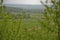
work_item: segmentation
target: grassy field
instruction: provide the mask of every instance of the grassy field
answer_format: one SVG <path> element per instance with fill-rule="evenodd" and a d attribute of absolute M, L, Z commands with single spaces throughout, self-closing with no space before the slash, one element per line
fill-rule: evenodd
<path fill-rule="evenodd" d="M 48 32 L 48 29 L 44 27 L 40 26 L 40 22 L 37 19 L 35 19 L 36 18 L 36 15 L 35 16 L 32 16 L 32 18 L 29 19 L 0 19 L 0 40 L 58 40 L 58 28 L 53 26 L 52 27 L 50 27 L 52 29 L 52 31 L 49 30 Z M 39 17 L 37 17 L 38 19 Z M 38 16 L 38 15 L 37 15 Z M 34 17 L 35 17 L 35 18 Z"/>

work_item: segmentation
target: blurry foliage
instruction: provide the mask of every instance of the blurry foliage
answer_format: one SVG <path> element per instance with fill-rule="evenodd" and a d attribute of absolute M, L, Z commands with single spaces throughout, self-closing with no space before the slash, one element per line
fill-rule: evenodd
<path fill-rule="evenodd" d="M 21 25 L 22 20 L 19 20 L 19 21 L 18 20 L 17 21 L 15 19 L 23 19 L 26 18 L 27 19 L 27 18 L 30 18 L 30 14 L 28 14 L 26 15 L 26 12 L 23 12 L 24 13 L 19 15 L 18 13 L 17 15 L 11 14 L 9 12 L 5 12 L 4 14 L 3 10 L 6 10 L 6 7 L 5 6 L 2 6 L 0 7 L 0 19 L 4 19 L 2 20 L 2 26 L 0 26 L 0 33 L 2 33 L 0 34 L 1 37 L 0 38 L 1 40 L 4 40 L 4 38 L 6 39 L 4 36 L 7 36 L 7 40 L 13 40 L 16 39 L 17 40 L 18 37 L 17 37 L 19 34 L 20 38 L 22 38 L 24 40 L 21 36 L 20 34 L 22 34 L 23 35 L 22 33 L 19 33 L 19 29 L 21 31 L 21 28 L 22 26 Z M 47 36 L 49 32 L 55 32 L 58 31 L 56 29 L 58 27 L 59 29 L 60 30 L 60 0 L 56 2 L 52 0 L 51 1 L 53 5 L 50 6 L 50 7 L 47 5 L 44 4 L 45 7 L 46 7 L 43 13 L 43 18 L 41 20 L 39 20 L 40 24 L 43 27 L 49 29 L 47 30 L 48 32 L 47 32 Z M 38 39 L 38 40 L 40 40 L 40 38 L 38 38 L 38 36 L 36 37 L 36 36 L 33 36 L 35 34 L 33 33 L 34 31 L 32 33 L 33 33 L 33 35 L 30 35 L 32 37 L 32 40 L 33 40 L 34 38 L 37 38 L 37 39 L 34 40 L 37 40 Z M 8 26 L 10 26 L 10 24 L 11 24 L 12 28 L 8 29 L 7 24 L 8 24 Z M 8 19 L 12 19 L 10 24 L 8 24 L 10 21 L 8 22 Z M 26 33 L 24 33 L 24 35 L 28 34 L 29 32 L 27 33 L 27 30 Z M 1 0 L 1 6 L 3 2 L 3 0 Z M 40 33 L 35 35 L 39 35 L 39 37 L 40 37 Z M 46 40 L 44 38 L 41 39 Z M 6 35 L 7 32 L 8 36 Z M 28 35 L 27 37 L 30 36 Z M 41 31 L 40 29 L 39 31 Z M 43 35 L 45 35 L 44 33 Z M 24 30 L 25 31 L 26 29 Z M 60 34 L 60 31 L 59 31 Z M 10 36 L 11 36 L 11 39 Z M 46 2 L 47 3 L 47 1 Z M 28 25 L 28 26 L 30 26 Z M 14 28 L 16 28 L 14 29 Z M 4 34 L 5 33 L 5 35 Z M 14 36 L 12 37 L 12 36 Z M 17 36 L 15 37 L 15 36 Z M 13 39 L 13 38 L 15 38 Z M 1 22 L 1 21 L 0 21 Z M 12 24 L 11 23 L 12 23 Z M 18 27 L 17 27 L 18 26 Z M 54 29 L 55 28 L 55 29 Z M 5 32 L 6 31 L 6 32 Z M 23 32 L 23 31 L 22 31 Z M 43 31 L 42 31 L 43 32 Z M 31 32 L 30 32 L 31 33 Z M 37 33 L 37 32 L 36 32 Z M 33 37 L 32 37 L 33 36 Z M 44 36 L 43 36 L 44 37 Z M 30 38 L 31 39 L 31 38 Z M 46 38 L 47 39 L 47 38 Z M 19 40 L 19 39 L 18 40 Z M 55 40 L 56 40 L 56 39 Z"/>
<path fill-rule="evenodd" d="M 49 7 L 49 5 L 46 5 L 48 2 L 48 0 L 46 0 L 46 3 L 45 5 L 43 2 L 41 2 L 45 7 L 45 9 L 43 13 L 43 18 L 44 19 L 40 20 L 40 25 L 48 29 L 48 34 L 50 31 L 53 32 L 57 29 L 53 29 L 54 27 L 57 28 L 58 34 L 60 38 L 60 0 L 51 0 L 51 4 L 52 3 Z M 52 29 L 52 27 L 53 27 L 53 28 Z M 59 38 L 59 40 L 60 40 L 60 39 Z"/>

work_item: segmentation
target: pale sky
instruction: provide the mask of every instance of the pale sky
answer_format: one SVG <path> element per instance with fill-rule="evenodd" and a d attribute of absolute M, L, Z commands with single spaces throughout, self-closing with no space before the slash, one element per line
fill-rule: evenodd
<path fill-rule="evenodd" d="M 44 1 L 46 0 L 4 0 L 3 4 L 33 4 L 33 5 L 37 4 L 41 4 L 40 1 L 46 2 Z"/>

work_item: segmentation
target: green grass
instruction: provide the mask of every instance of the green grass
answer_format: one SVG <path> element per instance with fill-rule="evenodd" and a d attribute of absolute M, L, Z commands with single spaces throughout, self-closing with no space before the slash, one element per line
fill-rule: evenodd
<path fill-rule="evenodd" d="M 52 29 L 55 31 L 49 31 L 48 33 L 48 29 L 44 27 L 41 27 L 38 21 L 34 19 L 21 20 L 11 19 L 6 20 L 4 19 L 0 19 L 0 40 L 58 40 L 57 36 L 58 38 L 58 29 L 56 27 L 52 27 Z"/>
<path fill-rule="evenodd" d="M 41 25 L 38 19 L 42 20 L 39 18 L 44 17 L 42 15 L 38 13 L 37 15 L 37 13 L 33 14 L 29 14 L 32 16 L 28 19 L 24 19 L 18 20 L 20 19 L 14 19 L 15 16 L 12 16 L 15 14 L 11 15 L 6 14 L 2 15 L 2 13 L 0 16 L 3 16 L 3 19 L 0 19 L 0 40 L 58 40 L 58 27 L 54 26 L 49 27 L 51 26 L 48 27 L 52 29 L 52 31 L 46 27 L 45 26 L 41 26 Z M 8 18 L 12 17 L 11 18 L 13 19 L 6 19 Z"/>

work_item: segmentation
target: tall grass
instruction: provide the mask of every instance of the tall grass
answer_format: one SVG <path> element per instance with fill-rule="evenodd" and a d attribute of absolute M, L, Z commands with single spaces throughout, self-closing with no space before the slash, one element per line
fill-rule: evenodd
<path fill-rule="evenodd" d="M 55 21 L 52 20 L 55 20 L 56 18 L 55 18 L 55 14 L 54 13 L 55 13 L 55 11 L 51 10 L 51 8 L 47 6 L 46 6 L 47 7 L 44 13 L 41 16 L 38 16 L 38 18 L 37 17 L 35 17 L 36 15 L 33 14 L 33 16 L 31 16 L 31 19 L 28 13 L 28 16 L 27 16 L 29 19 L 22 19 L 25 18 L 26 15 L 25 14 L 23 15 L 18 16 L 19 17 L 19 19 L 17 19 L 15 18 L 16 16 L 14 16 L 7 12 L 3 14 L 2 12 L 0 12 L 0 40 L 58 40 L 58 26 L 56 24 Z M 50 14 L 50 13 L 52 13 Z M 53 12 L 52 11 L 53 11 Z M 24 12 L 25 13 L 25 12 Z M 60 13 L 60 12 L 59 12 Z M 49 13 L 49 14 L 48 14 Z M 39 15 L 39 14 L 38 14 Z M 29 17 L 28 16 L 29 16 Z M 33 17 L 33 18 L 32 17 Z M 60 21 L 59 21 L 60 22 Z"/>
<path fill-rule="evenodd" d="M 39 21 L 36 19 L 25 19 L 27 20 L 21 19 L 15 19 L 14 17 L 11 19 L 10 20 L 8 14 L 2 14 L 4 15 L 3 19 L 0 19 L 0 37 L 1 35 L 0 40 L 57 40 L 57 38 L 58 30 L 57 32 L 58 28 L 53 26 L 51 27 L 50 27 L 46 28 L 48 27 L 42 26 L 40 25 L 40 21 Z M 49 29 L 48 28 L 51 28 L 52 30 L 53 31 L 50 30 L 49 34 L 48 31 Z M 45 25 L 47 25 L 46 22 Z M 51 25 L 50 24 L 50 26 L 51 26 Z"/>

